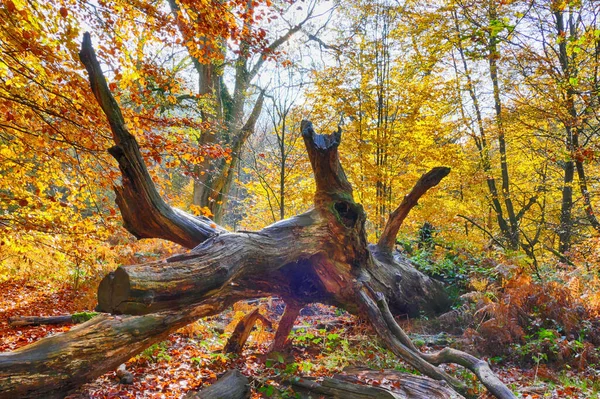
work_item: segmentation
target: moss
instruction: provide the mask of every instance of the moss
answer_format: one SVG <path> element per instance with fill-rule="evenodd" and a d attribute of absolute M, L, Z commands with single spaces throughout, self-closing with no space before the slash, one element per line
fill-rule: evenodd
<path fill-rule="evenodd" d="M 72 319 L 74 323 L 82 323 L 87 321 L 99 314 L 96 312 L 89 312 L 83 311 L 85 312 L 80 312 L 72 314 Z"/>

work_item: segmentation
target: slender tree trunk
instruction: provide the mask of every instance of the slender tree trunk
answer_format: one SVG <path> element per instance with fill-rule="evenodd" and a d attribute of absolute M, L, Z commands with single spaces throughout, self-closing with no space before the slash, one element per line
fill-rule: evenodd
<path fill-rule="evenodd" d="M 569 121 L 565 122 L 565 145 L 566 149 L 569 154 L 569 159 L 565 162 L 561 206 L 560 221 L 558 233 L 559 241 L 559 246 L 558 251 L 563 255 L 570 250 L 573 225 L 572 215 L 573 203 L 573 184 L 575 168 L 573 157 L 578 144 L 578 134 L 577 130 L 573 125 L 576 121 L 577 116 L 574 106 L 573 89 L 570 85 L 569 79 L 571 75 L 570 70 L 569 59 L 567 54 L 566 41 L 567 33 L 565 27 L 563 12 L 561 11 L 554 12 L 557 34 L 557 36 L 563 38 L 559 43 L 559 52 L 558 56 L 562 71 L 564 84 L 568 85 L 565 98 L 571 117 Z"/>
<path fill-rule="evenodd" d="M 580 191 L 582 195 L 584 204 L 584 210 L 589 223 L 595 229 L 600 233 L 600 223 L 595 215 L 594 210 L 592 205 L 591 196 L 588 188 L 586 176 L 584 166 L 584 161 L 576 159 L 575 161 L 575 165 L 578 176 L 579 185 Z"/>
<path fill-rule="evenodd" d="M 279 140 L 280 144 L 279 148 L 281 161 L 279 175 L 279 191 L 280 201 L 279 199 L 280 220 L 283 220 L 285 217 L 285 203 L 286 187 L 285 183 L 286 171 L 286 160 L 287 162 L 286 146 L 285 142 L 286 138 L 287 112 L 284 112 L 283 117 L 281 131 L 281 136 Z"/>
<path fill-rule="evenodd" d="M 493 88 L 493 92 L 496 126 L 498 133 L 498 144 L 500 156 L 500 160 L 502 187 L 502 194 L 507 212 L 509 223 L 508 237 L 509 249 L 516 250 L 520 248 L 519 228 L 519 221 L 516 215 L 512 201 L 510 181 L 508 167 L 505 131 L 503 122 L 502 107 L 498 74 L 498 67 L 497 63 L 500 56 L 498 49 L 498 37 L 491 31 L 489 42 L 489 70 Z M 494 21 L 498 18 L 495 1 L 490 1 L 489 16 L 489 21 Z"/>
<path fill-rule="evenodd" d="M 453 16 L 457 37 L 457 47 L 461 60 L 467 82 L 467 91 L 473 103 L 473 107 L 475 111 L 477 128 L 480 136 L 474 136 L 475 143 L 477 147 L 483 171 L 486 173 L 486 182 L 490 196 L 490 201 L 491 207 L 494 211 L 498 226 L 504 238 L 509 242 L 511 235 L 509 225 L 504 216 L 495 178 L 492 171 L 487 134 L 485 129 L 479 101 L 467 62 L 462 42 L 461 32 L 457 12 L 453 11 Z"/>

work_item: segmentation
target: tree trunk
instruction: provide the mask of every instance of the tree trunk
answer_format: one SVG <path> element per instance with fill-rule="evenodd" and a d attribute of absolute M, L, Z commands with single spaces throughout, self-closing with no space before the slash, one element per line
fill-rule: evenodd
<path fill-rule="evenodd" d="M 500 94 L 500 90 L 497 61 L 500 57 L 498 46 L 498 36 L 493 31 L 489 33 L 488 52 L 489 69 L 490 77 L 492 82 L 496 125 L 498 137 L 498 148 L 500 155 L 500 163 L 502 187 L 502 195 L 507 213 L 510 226 L 508 240 L 510 250 L 518 250 L 520 246 L 519 227 L 519 221 L 515 212 L 511 196 L 511 188 L 508 165 L 505 132 L 502 111 L 502 104 Z M 489 20 L 494 21 L 498 19 L 496 2 L 492 1 L 489 4 Z"/>
<path fill-rule="evenodd" d="M 427 378 L 393 370 L 372 370 L 361 368 L 350 368 L 332 378 L 325 378 L 320 382 L 311 378 L 302 378 L 292 382 L 292 386 L 297 389 L 302 398 L 314 397 L 314 393 L 326 398 L 363 399 L 371 398 L 384 399 L 420 399 L 424 398 L 437 399 L 459 399 L 464 398 L 444 384 Z M 380 386 L 365 385 L 365 381 L 384 381 Z"/>
<path fill-rule="evenodd" d="M 337 149 L 341 139 L 341 129 L 329 135 L 316 134 L 311 123 L 303 120 L 301 130 L 316 182 L 315 208 L 307 213 L 276 223 L 256 232 L 230 233 L 212 225 L 207 231 L 205 220 L 172 213 L 178 221 L 185 220 L 195 227 L 198 234 L 181 242 L 201 241 L 192 252 L 154 263 L 120 267 L 102 280 L 98 290 L 98 310 L 127 316 L 100 316 L 63 334 L 48 338 L 10 353 L 0 354 L 0 397 L 59 396 L 119 365 L 153 343 L 162 340 L 169 333 L 198 318 L 217 313 L 239 300 L 275 295 L 294 307 L 316 302 L 338 306 L 369 320 L 388 348 L 422 373 L 436 380 L 446 380 L 456 391 L 464 391 L 464 384 L 434 365 L 450 359 L 424 356 L 407 344 L 405 336 L 387 308 L 386 297 L 396 312 L 417 313 L 422 310 L 444 307 L 448 302 L 441 286 L 392 255 L 388 247 L 368 246 L 365 229 L 366 215 L 361 205 L 354 201 L 351 187 L 339 161 Z M 102 105 L 116 106 L 99 68 L 88 35 L 84 40 L 82 58 L 88 69 L 94 93 Z M 468 366 L 498 398 L 515 398 L 476 358 L 451 356 L 453 360 Z M 178 224 L 168 220 L 167 228 L 147 223 L 142 231 L 165 231 L 167 236 L 181 238 L 172 227 Z M 127 133 L 117 113 L 103 107 L 114 130 Z M 123 183 L 140 190 L 146 179 Z M 125 174 L 129 166 L 125 161 L 120 165 Z M 145 168 L 132 177 L 144 177 Z M 136 199 L 123 197 L 128 204 Z M 139 206 L 153 206 L 151 201 Z M 386 242 L 394 242 L 390 235 Z"/>
<path fill-rule="evenodd" d="M 558 251 L 564 256 L 569 250 L 571 246 L 573 225 L 572 215 L 573 203 L 573 184 L 575 169 L 573 158 L 578 145 L 578 135 L 577 128 L 573 126 L 576 123 L 577 113 L 574 107 L 574 90 L 570 85 L 571 69 L 567 52 L 567 41 L 562 39 L 559 43 L 559 52 L 558 56 L 564 80 L 563 84 L 567 85 L 566 96 L 567 107 L 572 119 L 565 123 L 565 149 L 570 157 L 565 163 L 564 170 L 559 230 L 557 234 L 559 238 L 559 246 Z M 554 12 L 557 36 L 567 38 L 568 36 L 564 23 L 563 12 L 559 10 Z"/>
<path fill-rule="evenodd" d="M 196 393 L 188 393 L 183 399 L 245 399 L 250 398 L 251 391 L 248 378 L 236 369 L 228 371 L 216 382 L 208 387 L 203 389 Z"/>
<path fill-rule="evenodd" d="M 62 398 L 69 392 L 126 362 L 133 356 L 154 343 L 164 340 L 170 332 L 191 322 L 204 313 L 198 308 L 177 314 L 156 314 L 145 316 L 134 316 L 124 317 L 105 315 L 100 315 L 85 323 L 75 327 L 68 332 L 45 338 L 32 344 L 7 353 L 0 353 L 0 398 Z"/>

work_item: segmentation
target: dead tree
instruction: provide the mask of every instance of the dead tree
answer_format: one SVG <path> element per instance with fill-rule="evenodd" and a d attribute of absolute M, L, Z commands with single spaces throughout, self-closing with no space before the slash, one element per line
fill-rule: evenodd
<path fill-rule="evenodd" d="M 88 72 L 93 93 L 107 117 L 114 136 L 115 146 L 108 151 L 117 159 L 122 175 L 121 184 L 115 188 L 118 204 L 127 229 L 138 237 L 159 237 L 193 248 L 191 252 L 158 262 L 121 267 L 104 278 L 98 288 L 98 310 L 105 313 L 65 333 L 44 339 L 13 352 L 0 354 L 0 397 L 61 397 L 81 384 L 117 367 L 145 348 L 186 324 L 200 318 L 221 312 L 236 301 L 273 295 L 282 298 L 295 309 L 309 303 L 319 302 L 340 307 L 369 320 L 387 347 L 424 375 L 438 381 L 446 381 L 456 392 L 465 393 L 464 384 L 435 365 L 450 361 L 471 368 L 494 395 L 500 398 L 514 398 L 512 394 L 489 370 L 486 363 L 457 351 L 443 351 L 435 355 L 423 355 L 412 345 L 390 314 L 388 303 L 394 313 L 412 314 L 446 307 L 448 300 L 440 284 L 415 270 L 408 262 L 392 255 L 392 249 L 401 219 L 426 190 L 435 185 L 449 172 L 449 168 L 435 168 L 420 180 L 397 212 L 392 214 L 378 245 L 368 245 L 365 229 L 366 215 L 362 206 L 354 201 L 351 188 L 338 158 L 341 130 L 328 135 L 317 134 L 310 122 L 304 121 L 301 128 L 316 183 L 314 209 L 255 232 L 229 232 L 205 218 L 195 217 L 167 205 L 157 193 L 140 154 L 136 140 L 128 131 L 119 107 L 110 92 L 91 45 L 90 36 L 85 34 L 80 56 Z M 279 325 L 278 337 L 287 337 L 293 323 L 288 321 Z M 294 310 L 287 313 L 291 320 L 298 313 Z"/>

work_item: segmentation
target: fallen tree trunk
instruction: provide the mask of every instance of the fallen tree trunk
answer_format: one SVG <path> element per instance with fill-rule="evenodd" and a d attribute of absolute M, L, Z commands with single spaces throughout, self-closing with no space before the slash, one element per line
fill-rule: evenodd
<path fill-rule="evenodd" d="M 17 316 L 9 317 L 8 322 L 11 327 L 33 326 L 42 325 L 53 325 L 76 324 L 82 323 L 89 320 L 97 314 L 94 312 L 78 312 L 70 315 L 48 316 Z"/>
<path fill-rule="evenodd" d="M 187 399 L 245 399 L 250 398 L 251 391 L 248 378 L 236 369 L 228 371 L 212 385 L 197 392 L 188 393 L 184 398 Z"/>
<path fill-rule="evenodd" d="M 278 339 L 284 342 L 300 307 L 314 301 L 337 306 L 369 319 L 388 348 L 428 377 L 446 381 L 457 391 L 464 392 L 464 384 L 437 367 L 404 343 L 393 324 L 387 322 L 372 293 L 381 293 L 388 299 L 393 312 L 411 314 L 442 309 L 448 305 L 448 299 L 439 283 L 425 276 L 392 254 L 392 243 L 403 219 L 419 197 L 447 174 L 447 168 L 439 168 L 426 174 L 388 222 L 385 240 L 376 245 L 368 245 L 365 228 L 366 215 L 362 206 L 354 201 L 351 187 L 339 161 L 337 149 L 341 139 L 341 129 L 329 135 L 316 134 L 310 122 L 302 121 L 302 134 L 316 182 L 314 210 L 274 224 L 256 232 L 230 233 L 204 219 L 191 216 L 169 207 L 158 198 L 142 159 L 134 137 L 127 132 L 123 118 L 101 72 L 88 35 L 84 39 L 81 57 L 89 73 L 92 89 L 109 120 L 117 148 L 110 151 L 119 162 L 123 177 L 123 188 L 118 189 L 118 200 L 127 228 L 139 237 L 161 237 L 189 246 L 199 243 L 190 253 L 147 264 L 120 267 L 102 280 L 98 290 L 98 311 L 129 315 L 118 317 L 100 316 L 64 334 L 45 339 L 11 353 L 0 354 L 0 396 L 59 396 L 117 366 L 176 329 L 198 318 L 217 313 L 238 300 L 275 295 L 292 305 Z"/>
<path fill-rule="evenodd" d="M 62 315 L 58 316 L 15 316 L 8 319 L 9 326 L 14 327 L 30 326 L 45 325 L 57 325 L 72 324 L 76 323 L 73 320 L 72 315 Z"/>
<path fill-rule="evenodd" d="M 32 344 L 7 353 L 0 353 L 0 398 L 62 398 L 69 392 L 107 372 L 115 369 L 149 346 L 166 338 L 169 334 L 199 318 L 218 314 L 237 301 L 237 298 L 214 298 L 196 307 L 176 312 L 165 312 L 142 316 L 117 316 L 101 314 L 67 332 L 42 339 Z"/>
<path fill-rule="evenodd" d="M 392 370 L 373 370 L 362 368 L 349 368 L 331 378 L 324 378 L 320 381 L 313 378 L 304 378 L 293 380 L 291 384 L 302 397 L 312 397 L 317 394 L 321 397 L 353 399 L 379 398 L 384 399 L 465 399 L 443 383 L 424 377 Z"/>
<path fill-rule="evenodd" d="M 148 346 L 165 338 L 173 329 L 186 324 L 195 319 L 183 315 L 156 314 L 147 316 L 132 316 L 125 318 L 108 315 L 100 315 L 85 323 L 75 327 L 66 333 L 55 335 L 8 353 L 0 353 L 0 398 L 63 398 L 67 393 L 103 373 L 114 369 L 131 358 L 133 353 L 139 353 Z"/>

